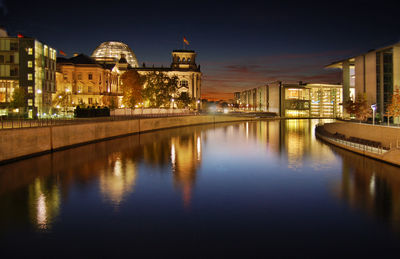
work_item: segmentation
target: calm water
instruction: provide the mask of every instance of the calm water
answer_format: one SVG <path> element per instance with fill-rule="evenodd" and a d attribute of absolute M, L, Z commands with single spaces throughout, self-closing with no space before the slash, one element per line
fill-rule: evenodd
<path fill-rule="evenodd" d="M 373 257 L 380 258 L 397 257 L 400 246 L 400 169 L 325 144 L 314 138 L 314 125 L 320 121 L 288 120 L 211 125 L 173 129 L 122 138 L 84 146 L 5 165 L 0 167 L 0 257 L 16 256 L 69 257 L 115 257 L 129 255 L 140 257 L 166 257 L 175 256 L 188 258 L 253 257 Z"/>

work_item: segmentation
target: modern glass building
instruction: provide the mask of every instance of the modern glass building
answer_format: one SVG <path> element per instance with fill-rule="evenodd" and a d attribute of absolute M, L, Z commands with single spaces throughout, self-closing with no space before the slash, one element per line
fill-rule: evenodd
<path fill-rule="evenodd" d="M 333 84 L 304 84 L 300 82 L 297 84 L 287 84 L 279 82 L 270 83 L 260 87 L 240 92 L 240 96 L 237 92 L 235 96 L 239 101 L 239 105 L 242 109 L 252 111 L 273 112 L 282 117 L 286 117 L 307 118 L 311 117 L 318 118 L 333 118 L 342 116 L 342 86 Z"/>
<path fill-rule="evenodd" d="M 94 58 L 97 62 L 114 64 L 124 55 L 128 63 L 132 67 L 138 67 L 138 62 L 134 53 L 130 47 L 122 42 L 109 41 L 102 43 L 96 48 L 92 54 L 92 58 Z"/>
<path fill-rule="evenodd" d="M 325 67 L 328 68 L 338 68 L 342 70 L 343 86 L 343 97 L 344 101 L 348 100 L 351 96 L 351 87 L 354 86 L 355 90 L 355 96 L 361 94 L 366 95 L 369 105 L 377 104 L 377 113 L 382 118 L 385 116 L 387 108 L 391 101 L 391 97 L 396 89 L 400 89 L 400 42 L 382 48 L 371 50 L 362 54 L 334 62 Z"/>
<path fill-rule="evenodd" d="M 3 30 L 0 37 L 0 115 L 7 115 L 10 111 L 10 102 L 12 101 L 13 93 L 16 88 L 22 88 L 25 93 L 25 103 L 24 112 L 31 118 L 45 116 L 51 112 L 52 99 L 52 95 L 56 90 L 56 50 L 44 44 L 33 38 L 20 36 L 18 37 L 11 37 Z"/>

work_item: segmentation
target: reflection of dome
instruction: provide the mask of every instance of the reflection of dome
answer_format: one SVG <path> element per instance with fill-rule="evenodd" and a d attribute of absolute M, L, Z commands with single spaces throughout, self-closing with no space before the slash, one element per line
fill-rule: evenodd
<path fill-rule="evenodd" d="M 98 61 L 102 62 L 115 62 L 121 59 L 121 53 L 123 56 L 124 54 L 126 59 L 130 66 L 134 67 L 138 67 L 138 62 L 134 53 L 131 48 L 127 45 L 121 42 L 116 42 L 111 41 L 107 42 L 104 42 L 97 47 L 94 51 L 92 55 L 92 57 Z"/>

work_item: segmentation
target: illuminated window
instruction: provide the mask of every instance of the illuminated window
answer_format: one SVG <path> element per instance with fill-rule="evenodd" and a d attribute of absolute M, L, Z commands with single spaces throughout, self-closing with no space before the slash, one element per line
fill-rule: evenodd
<path fill-rule="evenodd" d="M 28 80 L 33 80 L 33 76 L 30 72 L 27 76 L 28 78 Z"/>
<path fill-rule="evenodd" d="M 182 61 L 185 62 L 185 58 L 183 58 Z"/>
<path fill-rule="evenodd" d="M 33 49 L 32 48 L 29 48 L 27 49 L 28 55 L 33 55 Z"/>
<path fill-rule="evenodd" d="M 67 80 L 68 78 L 68 76 L 66 72 L 62 74 L 64 75 L 63 76 L 64 80 Z"/>
<path fill-rule="evenodd" d="M 46 45 L 44 45 L 44 56 L 48 57 L 48 46 Z"/>
<path fill-rule="evenodd" d="M 93 99 L 92 98 L 88 98 L 88 104 L 93 104 Z"/>
<path fill-rule="evenodd" d="M 28 86 L 28 93 L 33 93 L 33 87 L 32 86 Z"/>
<path fill-rule="evenodd" d="M 34 67 L 33 66 L 33 62 L 32 61 L 28 61 L 27 66 L 30 68 Z"/>
<path fill-rule="evenodd" d="M 32 99 L 28 99 L 28 106 L 32 106 L 33 104 L 33 100 Z"/>
<path fill-rule="evenodd" d="M 189 62 L 192 60 L 189 58 L 186 60 Z"/>

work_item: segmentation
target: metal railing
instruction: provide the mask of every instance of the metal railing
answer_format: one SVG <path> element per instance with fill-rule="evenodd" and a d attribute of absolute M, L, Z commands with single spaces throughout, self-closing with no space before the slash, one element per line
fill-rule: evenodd
<path fill-rule="evenodd" d="M 343 135 L 343 137 L 335 137 L 335 134 L 332 134 L 324 130 L 321 126 L 317 126 L 315 129 L 317 135 L 318 135 L 329 140 L 349 147 L 360 150 L 381 155 L 389 151 L 389 148 L 384 147 L 380 145 L 371 145 L 359 143 L 352 141 L 349 140 L 351 139 L 345 139 Z"/>
<path fill-rule="evenodd" d="M 129 115 L 120 115 L 105 117 L 83 118 L 54 118 L 32 119 L 14 118 L 0 117 L 0 130 L 5 129 L 18 129 L 23 128 L 44 127 L 75 124 L 91 123 L 112 121 L 116 121 L 131 120 L 149 118 L 175 117 L 180 116 L 187 116 L 198 115 L 198 113 L 175 113 L 153 114 Z"/>

